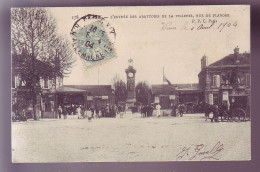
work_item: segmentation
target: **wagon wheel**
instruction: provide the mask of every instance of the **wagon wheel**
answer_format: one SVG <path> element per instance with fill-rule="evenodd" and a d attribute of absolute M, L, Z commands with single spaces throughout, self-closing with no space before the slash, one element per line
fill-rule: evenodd
<path fill-rule="evenodd" d="M 224 120 L 228 121 L 228 122 L 232 121 L 232 114 L 231 116 L 230 112 L 226 111 L 224 113 Z"/>
<path fill-rule="evenodd" d="M 246 120 L 250 121 L 251 120 L 251 116 L 250 109 L 247 109 L 246 112 Z"/>
<path fill-rule="evenodd" d="M 234 110 L 233 111 L 233 115 L 234 119 L 236 122 L 241 121 L 245 121 L 246 119 L 246 113 L 242 108 L 238 108 Z"/>

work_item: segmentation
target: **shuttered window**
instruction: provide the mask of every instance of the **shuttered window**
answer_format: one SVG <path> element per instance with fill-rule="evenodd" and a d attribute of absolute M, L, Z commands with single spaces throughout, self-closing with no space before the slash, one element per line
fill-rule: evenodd
<path fill-rule="evenodd" d="M 220 87 L 220 75 L 213 75 L 213 86 Z"/>
<path fill-rule="evenodd" d="M 15 87 L 18 87 L 20 84 L 21 79 L 19 75 L 16 75 L 15 78 Z"/>
<path fill-rule="evenodd" d="M 251 75 L 250 74 L 246 74 L 246 86 L 250 86 L 251 84 Z"/>
<path fill-rule="evenodd" d="M 48 78 L 45 78 L 44 81 L 44 88 L 48 88 L 49 84 L 48 82 Z"/>

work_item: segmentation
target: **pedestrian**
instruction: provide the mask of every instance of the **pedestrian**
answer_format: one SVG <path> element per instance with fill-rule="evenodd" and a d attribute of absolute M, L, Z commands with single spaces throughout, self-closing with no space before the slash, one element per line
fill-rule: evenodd
<path fill-rule="evenodd" d="M 105 110 L 105 117 L 108 117 L 110 113 L 109 110 L 110 109 L 108 104 Z"/>
<path fill-rule="evenodd" d="M 124 110 L 122 106 L 119 106 L 120 119 L 121 118 L 123 118 Z"/>
<path fill-rule="evenodd" d="M 112 117 L 115 118 L 116 116 L 116 109 L 114 104 L 112 107 L 112 111 L 111 114 L 112 112 Z"/>
<path fill-rule="evenodd" d="M 144 106 L 141 106 L 141 118 L 145 117 L 144 116 L 144 112 L 145 114 L 144 110 Z"/>
<path fill-rule="evenodd" d="M 113 108 L 110 104 L 109 109 L 109 117 L 113 117 Z"/>
<path fill-rule="evenodd" d="M 185 105 L 181 104 L 179 106 L 179 111 L 180 117 L 183 117 L 184 110 L 184 106 Z"/>
<path fill-rule="evenodd" d="M 88 121 L 90 122 L 93 117 L 93 112 L 92 114 L 91 107 L 87 112 Z"/>
<path fill-rule="evenodd" d="M 106 112 L 104 104 L 101 109 L 101 117 L 104 117 L 105 115 L 105 110 Z"/>
<path fill-rule="evenodd" d="M 115 118 L 118 113 L 118 107 L 119 106 L 115 105 Z"/>
<path fill-rule="evenodd" d="M 156 107 L 157 112 L 156 110 L 157 114 L 157 117 L 160 117 L 161 113 L 160 115 L 160 111 L 161 107 L 160 104 L 157 104 Z"/>
<path fill-rule="evenodd" d="M 148 117 L 151 117 L 153 113 L 153 106 L 152 108 L 151 104 L 149 104 L 148 109 Z"/>
<path fill-rule="evenodd" d="M 99 113 L 99 109 L 100 108 L 96 107 L 95 111 L 97 118 L 100 118 Z"/>
<path fill-rule="evenodd" d="M 62 109 L 60 105 L 57 110 L 58 112 L 59 119 L 61 119 Z"/>
<path fill-rule="evenodd" d="M 78 108 L 76 110 L 78 117 L 78 119 L 81 119 L 81 109 L 79 105 Z"/>
<path fill-rule="evenodd" d="M 95 117 L 94 116 L 94 112 L 95 110 L 93 106 L 90 107 L 91 114 L 91 118 Z"/>
<path fill-rule="evenodd" d="M 214 122 L 212 121 L 217 122 L 218 122 L 219 112 L 219 108 L 217 104 L 214 105 L 213 115 L 213 119 L 212 117 L 211 122 Z"/>
<path fill-rule="evenodd" d="M 19 121 L 27 121 L 26 114 L 26 113 L 25 109 L 23 109 L 21 114 L 20 117 Z"/>
<path fill-rule="evenodd" d="M 64 112 L 62 113 L 65 120 L 67 117 L 67 107 L 65 105 L 62 111 Z"/>
<path fill-rule="evenodd" d="M 145 107 L 145 117 L 148 117 L 149 111 L 149 106 L 147 104 Z"/>
<path fill-rule="evenodd" d="M 176 117 L 176 108 L 174 104 L 172 106 L 172 112 L 171 113 L 173 117 Z"/>
<path fill-rule="evenodd" d="M 204 108 L 205 116 L 206 119 L 205 120 L 206 122 L 208 118 L 209 120 L 209 116 L 212 111 L 213 113 L 213 108 L 214 110 L 213 106 L 207 103 L 204 103 L 203 108 Z"/>
<path fill-rule="evenodd" d="M 80 108 L 81 106 L 81 115 L 84 120 L 85 117 L 85 110 L 83 106 L 81 104 Z"/>

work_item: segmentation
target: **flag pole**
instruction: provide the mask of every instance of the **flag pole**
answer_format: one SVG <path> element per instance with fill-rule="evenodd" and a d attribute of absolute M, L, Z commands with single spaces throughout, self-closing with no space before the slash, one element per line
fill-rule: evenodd
<path fill-rule="evenodd" d="M 99 84 L 99 65 L 98 67 L 98 86 Z"/>
<path fill-rule="evenodd" d="M 100 98 L 99 89 L 99 65 L 98 68 L 98 95 L 97 93 L 98 100 Z"/>
<path fill-rule="evenodd" d="M 165 94 L 164 81 L 165 74 L 164 73 L 164 65 L 163 67 L 163 93 L 162 97 L 163 103 L 162 105 L 164 106 L 165 105 L 165 101 L 164 98 Z"/>

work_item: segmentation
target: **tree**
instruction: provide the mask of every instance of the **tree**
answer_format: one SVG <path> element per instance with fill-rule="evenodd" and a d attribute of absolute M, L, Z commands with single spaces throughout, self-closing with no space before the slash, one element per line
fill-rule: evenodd
<path fill-rule="evenodd" d="M 121 79 L 120 79 L 119 75 L 114 75 L 116 76 L 112 79 L 112 83 L 114 90 L 115 88 L 115 103 L 118 104 L 120 102 L 125 102 L 127 98 L 127 86 L 125 82 Z"/>
<path fill-rule="evenodd" d="M 147 82 L 143 81 L 139 82 L 136 86 L 136 98 L 137 102 L 144 104 L 148 104 L 149 102 L 149 101 L 150 88 Z"/>
<path fill-rule="evenodd" d="M 72 50 L 72 46 L 68 40 L 61 36 L 60 36 L 58 37 L 57 37 L 54 43 L 52 50 L 52 57 L 54 57 L 55 58 L 51 60 L 53 64 L 54 68 L 55 82 L 56 85 L 56 77 L 58 77 L 62 78 L 70 74 L 70 70 L 74 63 L 75 63 L 76 59 L 73 55 Z"/>
<path fill-rule="evenodd" d="M 52 45 L 52 56 L 50 57 L 54 57 L 53 61 L 51 62 L 54 62 L 55 70 L 55 76 L 64 77 L 70 74 L 70 70 L 74 63 L 75 63 L 76 59 L 73 55 L 72 49 L 72 45 L 70 43 L 65 37 L 59 36 L 55 39 L 54 45 Z"/>
<path fill-rule="evenodd" d="M 19 70 L 21 77 L 21 82 L 24 82 L 26 87 L 30 89 L 32 99 L 33 109 L 33 115 L 35 120 L 37 119 L 36 112 L 37 98 L 38 94 L 37 90 L 39 86 L 39 78 L 52 78 L 58 76 L 63 77 L 67 74 L 73 63 L 72 50 L 71 51 L 72 46 L 70 46 L 68 42 L 64 37 L 58 36 L 57 32 L 56 21 L 45 9 L 41 8 L 15 8 L 11 10 L 11 28 L 12 58 L 14 63 L 19 64 Z"/>

